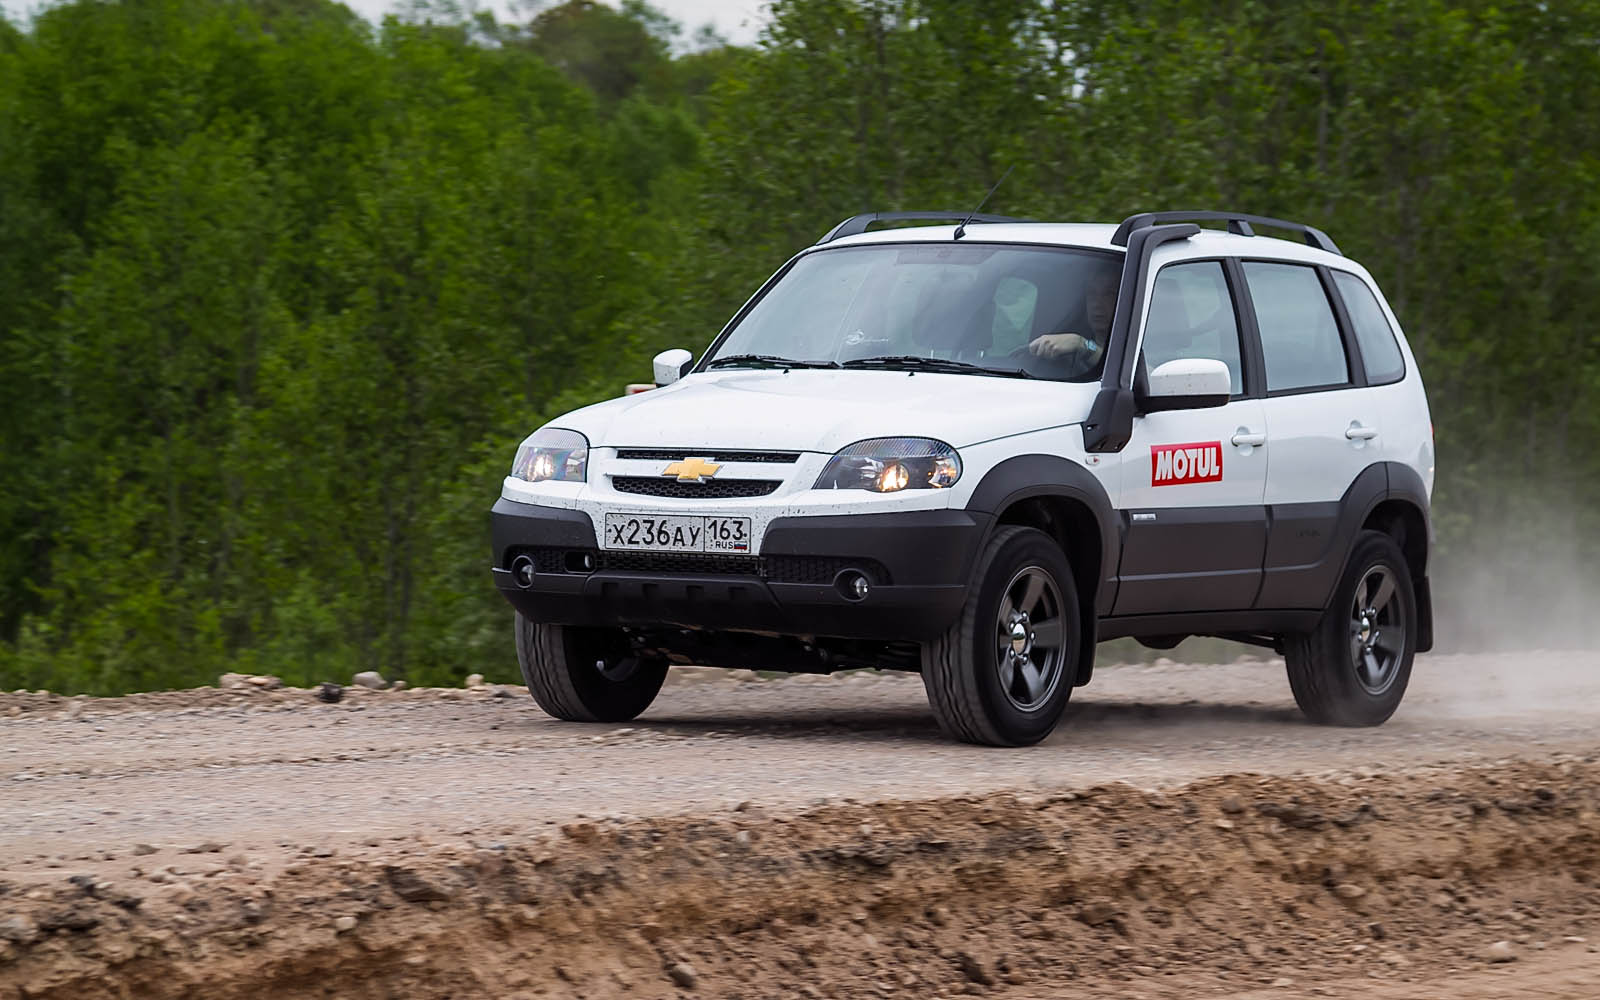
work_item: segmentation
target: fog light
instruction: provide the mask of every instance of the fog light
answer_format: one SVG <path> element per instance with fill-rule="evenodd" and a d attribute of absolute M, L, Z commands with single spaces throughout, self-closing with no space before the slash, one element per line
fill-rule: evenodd
<path fill-rule="evenodd" d="M 509 566 L 514 581 L 520 588 L 527 589 L 533 585 L 536 570 L 534 562 L 530 557 L 524 554 L 516 557 Z"/>
<path fill-rule="evenodd" d="M 870 581 L 864 574 L 856 570 L 844 570 L 836 577 L 834 584 L 838 592 L 847 600 L 856 601 L 864 600 L 870 592 Z"/>

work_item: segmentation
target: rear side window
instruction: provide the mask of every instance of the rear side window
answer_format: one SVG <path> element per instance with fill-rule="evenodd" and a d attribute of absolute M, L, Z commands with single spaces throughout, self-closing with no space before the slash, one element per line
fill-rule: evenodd
<path fill-rule="evenodd" d="M 1333 387 L 1349 384 L 1349 369 L 1334 314 L 1317 272 L 1310 266 L 1245 260 L 1242 264 L 1256 313 L 1263 351 L 1268 393 L 1319 387 Z"/>
<path fill-rule="evenodd" d="M 1242 393 L 1242 374 L 1238 325 L 1221 262 L 1202 261 L 1165 266 L 1161 269 L 1154 284 L 1142 349 L 1146 373 L 1151 372 L 1166 362 L 1182 359 L 1207 359 L 1223 361 L 1229 368 L 1232 395 Z"/>
<path fill-rule="evenodd" d="M 1333 275 L 1353 327 L 1369 384 L 1375 385 L 1396 382 L 1404 377 L 1404 361 L 1392 329 L 1381 307 L 1367 285 L 1359 277 L 1346 272 L 1334 271 Z"/>

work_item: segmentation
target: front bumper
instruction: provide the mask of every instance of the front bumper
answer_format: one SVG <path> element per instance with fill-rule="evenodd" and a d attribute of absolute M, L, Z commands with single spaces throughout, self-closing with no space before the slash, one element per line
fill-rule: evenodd
<path fill-rule="evenodd" d="M 974 557 L 989 526 L 989 514 L 949 509 L 775 518 L 767 525 L 757 556 L 690 556 L 599 549 L 593 521 L 585 511 L 516 502 L 501 497 L 491 512 L 495 582 L 511 605 L 532 621 L 587 626 L 675 626 L 883 640 L 926 640 L 944 632 L 963 606 Z M 872 583 L 866 598 L 852 601 L 834 584 L 839 572 L 863 572 Z M 529 555 L 536 567 L 529 586 L 519 586 L 509 567 L 519 555 Z"/>

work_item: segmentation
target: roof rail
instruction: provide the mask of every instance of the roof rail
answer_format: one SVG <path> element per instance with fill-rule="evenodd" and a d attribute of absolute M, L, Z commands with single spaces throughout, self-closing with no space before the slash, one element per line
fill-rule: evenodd
<path fill-rule="evenodd" d="M 964 221 L 990 223 L 1026 221 L 1008 216 L 962 212 L 930 211 L 905 211 L 901 212 L 878 212 L 858 214 L 847 219 L 837 225 L 817 241 L 817 246 L 840 238 L 861 234 L 873 223 L 907 220 L 933 220 L 955 222 Z"/>
<path fill-rule="evenodd" d="M 1305 224 L 1269 217 L 1230 212 L 1206 211 L 1169 211 L 1137 214 L 1128 217 L 1119 225 L 1111 240 L 1114 245 L 1127 246 L 1129 235 L 1133 230 L 1163 223 L 1197 221 L 1225 221 L 1229 232 L 1237 235 L 1254 236 L 1253 224 L 1299 232 L 1309 246 L 1343 256 L 1338 247 L 1322 230 Z"/>

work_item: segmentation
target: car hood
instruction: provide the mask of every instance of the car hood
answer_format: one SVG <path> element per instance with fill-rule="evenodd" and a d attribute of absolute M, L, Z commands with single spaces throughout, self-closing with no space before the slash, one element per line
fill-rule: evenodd
<path fill-rule="evenodd" d="M 596 447 L 663 447 L 790 450 L 832 453 L 853 442 L 872 437 L 912 436 L 937 438 L 956 447 L 1033 430 L 1082 422 L 1092 404 L 1098 385 L 985 376 L 895 371 L 741 370 L 694 374 L 673 385 L 581 408 L 549 422 L 551 426 L 578 430 Z"/>

